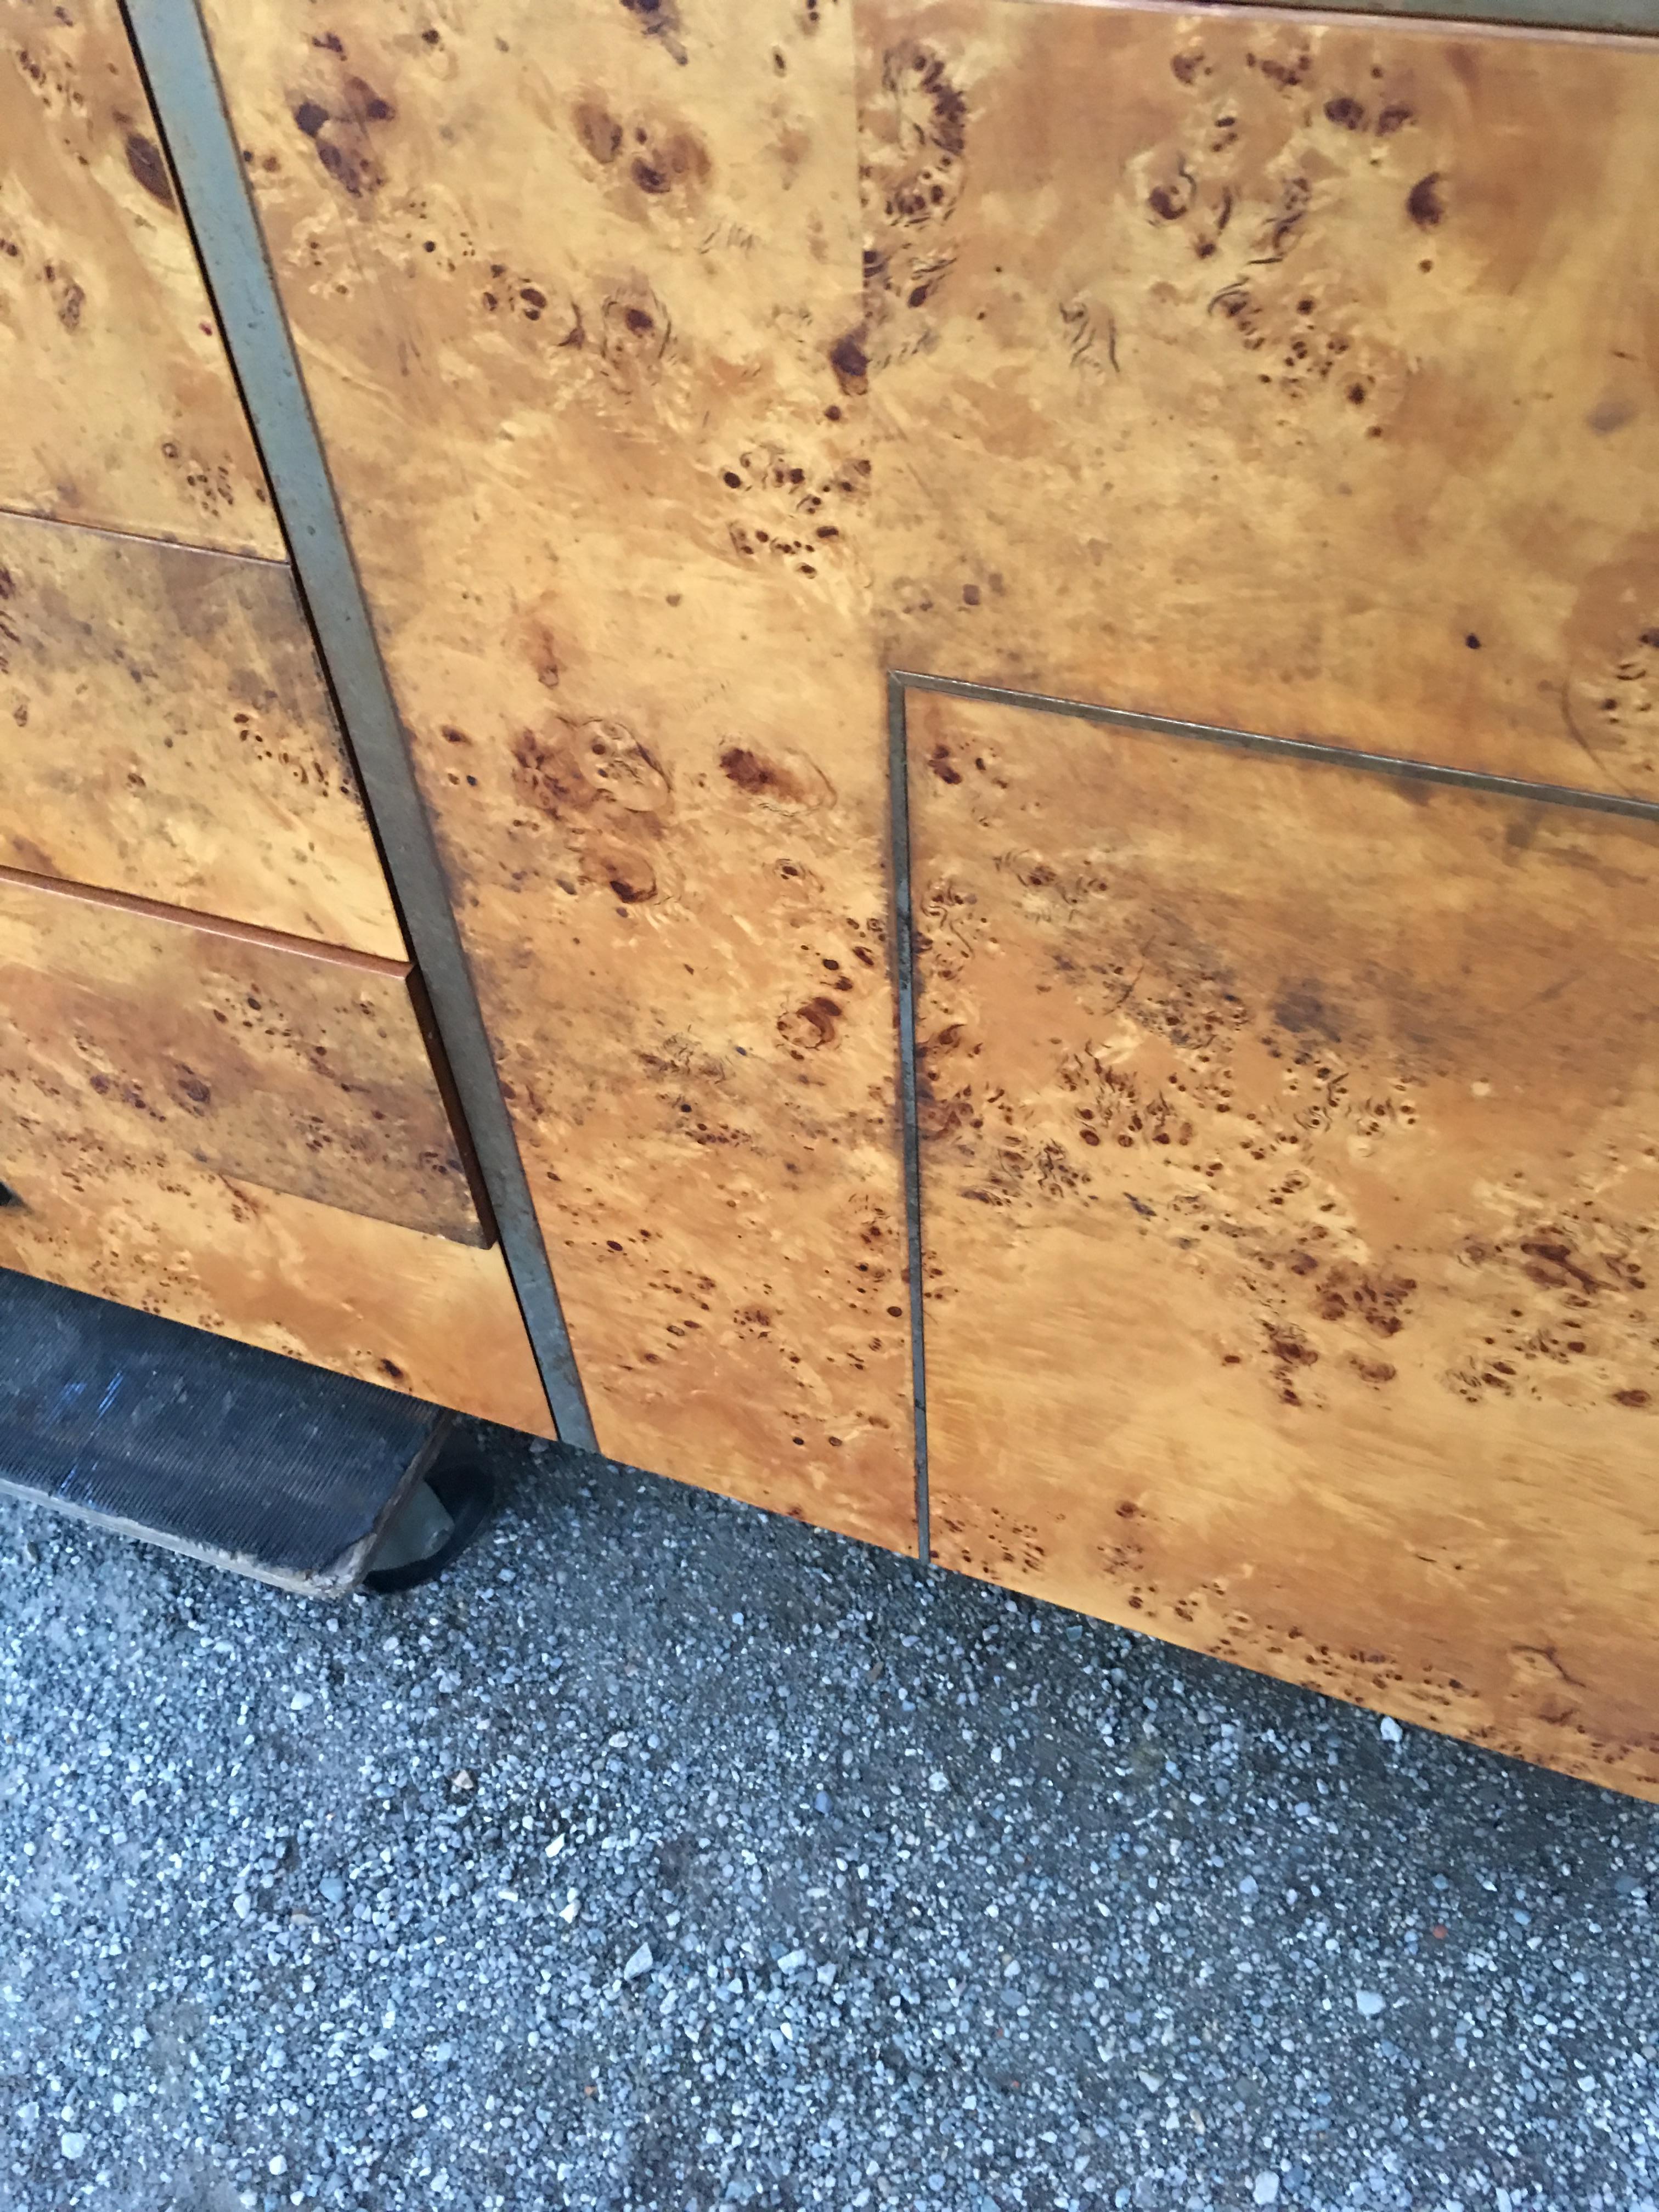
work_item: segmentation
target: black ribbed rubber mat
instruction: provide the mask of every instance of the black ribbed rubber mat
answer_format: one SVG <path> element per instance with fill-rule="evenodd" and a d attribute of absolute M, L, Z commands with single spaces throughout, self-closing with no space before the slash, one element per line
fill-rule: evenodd
<path fill-rule="evenodd" d="M 451 1416 L 421 1401 L 76 1292 L 0 1269 L 0 1485 L 248 1573 L 320 1593 L 348 1588 L 361 1571 L 375 1535 L 430 1455 Z"/>

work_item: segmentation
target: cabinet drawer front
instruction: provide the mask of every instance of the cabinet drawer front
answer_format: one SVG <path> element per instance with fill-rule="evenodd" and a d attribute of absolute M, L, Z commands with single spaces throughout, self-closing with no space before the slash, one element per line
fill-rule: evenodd
<path fill-rule="evenodd" d="M 405 967 L 89 895 L 0 872 L 0 1174 L 27 1205 L 36 1173 L 100 1175 L 114 1164 L 203 1167 L 224 1176 L 465 1243 L 487 1241 L 421 1030 Z"/>
<path fill-rule="evenodd" d="M 32 1162 L 24 1178 L 28 1203 L 0 1207 L 0 1265 L 536 1434 L 555 1433 L 500 1248 L 479 1249 L 226 1178 L 200 1167 L 105 1151 L 87 1161 L 61 1147 Z"/>
<path fill-rule="evenodd" d="M 406 951 L 343 742 L 337 727 L 289 568 L 0 513 L 0 864 L 401 961 Z"/>

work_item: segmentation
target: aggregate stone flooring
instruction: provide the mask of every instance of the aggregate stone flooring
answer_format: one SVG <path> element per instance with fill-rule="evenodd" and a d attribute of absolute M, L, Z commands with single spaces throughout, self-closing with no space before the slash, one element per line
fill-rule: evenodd
<path fill-rule="evenodd" d="M 1659 2191 L 1659 2002 L 1651 1908 L 1659 1816 L 1639 1806 L 636 1474 L 489 1432 L 510 1498 L 492 1534 L 442 1583 L 405 1597 L 322 1608 L 17 1506 L 0 1506 L 0 2199 L 7 2212 L 310 2205 L 538 2212 L 538 2208 L 1079 2208 L 1413 2207 L 1443 2212 L 1651 2212 Z"/>

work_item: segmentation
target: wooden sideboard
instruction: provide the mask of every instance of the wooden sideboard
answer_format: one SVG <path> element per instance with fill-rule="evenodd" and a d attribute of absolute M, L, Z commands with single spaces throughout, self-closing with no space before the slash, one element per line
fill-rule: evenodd
<path fill-rule="evenodd" d="M 794 0 L 764 11 L 595 0 L 130 0 L 154 111 L 117 9 L 8 0 L 1 242 L 0 614 L 0 967 L 6 986 L 0 1261 L 544 1431 L 551 1316 L 605 1452 L 1617 1786 L 1659 1797 L 1659 1679 L 1644 1615 L 1659 1557 L 1654 872 L 1659 866 L 1659 51 L 1641 4 L 1582 28 L 1064 0 Z M 401 775 L 422 814 L 415 846 L 378 795 Z"/>

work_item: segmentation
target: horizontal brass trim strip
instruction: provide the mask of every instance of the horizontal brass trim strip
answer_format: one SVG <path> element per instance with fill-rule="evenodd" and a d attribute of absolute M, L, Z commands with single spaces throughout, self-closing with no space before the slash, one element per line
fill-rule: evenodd
<path fill-rule="evenodd" d="M 904 689 L 1063 716 L 1128 731 L 1180 738 L 1379 775 L 1435 783 L 1457 789 L 1659 822 L 1659 801 L 1573 787 L 1566 787 L 1377 752 L 1327 741 L 1281 737 L 920 672 L 894 671 L 889 681 Z"/>

